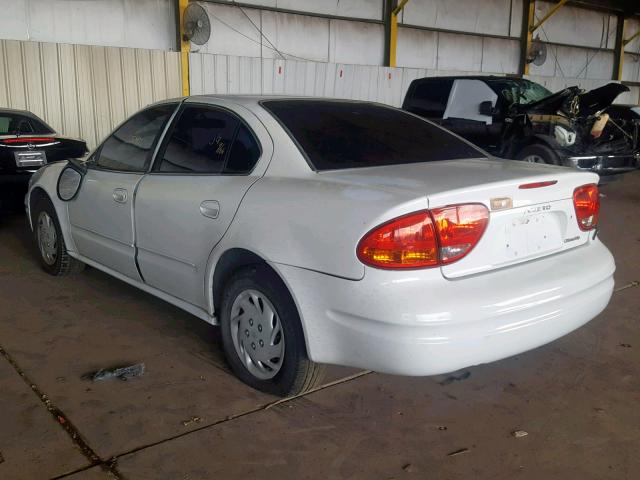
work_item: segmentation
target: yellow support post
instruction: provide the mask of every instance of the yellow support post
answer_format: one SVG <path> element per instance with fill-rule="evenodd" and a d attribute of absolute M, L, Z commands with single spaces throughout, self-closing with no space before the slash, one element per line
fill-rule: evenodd
<path fill-rule="evenodd" d="M 534 29 L 532 29 L 535 18 L 535 0 L 530 0 L 528 3 L 528 11 L 525 12 L 526 25 L 525 36 L 525 41 L 521 53 L 521 72 L 524 76 L 529 74 L 529 63 L 527 60 L 533 37 L 533 33 Z M 525 2 L 525 8 L 527 8 L 527 2 Z"/>
<path fill-rule="evenodd" d="M 527 60 L 527 56 L 529 52 L 533 38 L 533 33 L 558 11 L 560 8 L 566 4 L 568 0 L 560 0 L 539 21 L 535 24 L 535 0 L 530 0 L 528 3 L 528 11 L 524 11 L 526 23 L 526 30 L 523 30 L 525 36 L 522 46 L 521 57 L 521 71 L 523 75 L 529 75 L 529 64 Z M 524 8 L 527 9 L 527 2 L 524 3 Z"/>
<path fill-rule="evenodd" d="M 390 26 L 389 49 L 389 67 L 396 67 L 397 38 L 398 28 L 397 21 L 398 15 L 402 10 L 408 1 L 409 0 L 401 0 L 397 7 L 391 12 L 390 17 Z"/>
<path fill-rule="evenodd" d="M 624 62 L 624 50 L 625 44 L 624 40 L 625 30 L 625 24 L 626 20 L 623 14 L 619 14 L 617 17 L 617 25 L 614 54 L 614 65 L 612 78 L 615 80 L 621 81 L 622 77 Z"/>
<path fill-rule="evenodd" d="M 566 4 L 568 0 L 559 0 L 559 2 L 551 8 L 543 18 L 536 24 L 531 27 L 530 28 L 531 34 L 557 12 L 560 8 Z"/>
<path fill-rule="evenodd" d="M 179 37 L 180 41 L 181 63 L 182 93 L 183 96 L 190 96 L 189 73 L 189 60 L 190 42 L 184 38 L 184 24 L 183 20 L 184 16 L 184 12 L 190 0 L 178 0 L 179 16 Z"/>

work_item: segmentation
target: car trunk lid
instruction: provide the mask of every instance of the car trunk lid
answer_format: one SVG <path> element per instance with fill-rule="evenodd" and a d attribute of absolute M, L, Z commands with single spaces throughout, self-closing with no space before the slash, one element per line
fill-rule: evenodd
<path fill-rule="evenodd" d="M 445 278 L 453 279 L 506 267 L 572 249 L 588 242 L 590 232 L 579 230 L 573 202 L 573 193 L 576 187 L 598 182 L 597 176 L 567 169 L 552 168 L 545 172 L 545 168 L 517 178 L 496 179 L 482 183 L 461 182 L 457 187 L 427 196 L 430 209 L 461 203 L 481 203 L 490 209 L 489 223 L 483 236 L 471 252 L 459 261 L 440 267 Z"/>

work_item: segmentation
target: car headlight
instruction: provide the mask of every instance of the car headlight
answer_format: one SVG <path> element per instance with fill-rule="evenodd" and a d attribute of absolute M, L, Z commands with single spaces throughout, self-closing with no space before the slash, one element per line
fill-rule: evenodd
<path fill-rule="evenodd" d="M 554 136 L 556 141 L 559 145 L 563 147 L 570 146 L 574 144 L 576 139 L 576 133 L 565 128 L 557 124 L 554 128 Z"/>

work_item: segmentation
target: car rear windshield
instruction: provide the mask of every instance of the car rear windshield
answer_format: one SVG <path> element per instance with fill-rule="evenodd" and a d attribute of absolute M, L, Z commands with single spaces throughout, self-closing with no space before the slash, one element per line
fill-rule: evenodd
<path fill-rule="evenodd" d="M 54 133 L 52 129 L 39 119 L 35 117 L 20 114 L 6 113 L 0 113 L 0 135 L 34 134 L 49 134 Z"/>
<path fill-rule="evenodd" d="M 262 105 L 274 115 L 290 134 L 316 170 L 330 170 L 367 167 L 485 157 L 483 153 L 444 130 L 426 121 L 397 109 L 377 104 L 361 102 L 310 100 L 263 100 Z"/>

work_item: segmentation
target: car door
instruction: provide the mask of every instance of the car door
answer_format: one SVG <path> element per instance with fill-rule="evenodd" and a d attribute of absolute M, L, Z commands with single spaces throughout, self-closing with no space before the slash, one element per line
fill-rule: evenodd
<path fill-rule="evenodd" d="M 95 152 L 87 163 L 88 168 L 82 185 L 76 198 L 68 203 L 68 209 L 71 233 L 78 252 L 85 257 L 135 280 L 141 280 L 135 261 L 135 234 L 133 226 L 133 204 L 137 185 L 145 174 L 149 166 L 154 147 L 170 116 L 177 108 L 177 103 L 168 103 L 146 109 L 136 114 L 125 122 L 112 133 Z"/>
<path fill-rule="evenodd" d="M 135 222 L 137 234 L 138 263 L 145 283 L 194 305 L 207 308 L 204 289 L 206 266 L 213 248 L 220 240 L 229 226 L 245 193 L 263 174 L 273 149 L 271 139 L 266 130 L 255 116 L 247 110 L 223 101 L 217 106 L 196 103 L 189 101 L 183 104 L 154 161 L 152 172 L 141 181 L 137 192 L 135 210 Z"/>
<path fill-rule="evenodd" d="M 494 119 L 492 115 L 481 112 L 481 103 L 486 102 L 492 108 L 496 106 L 498 96 L 485 81 L 477 79 L 469 79 L 461 78 L 454 80 L 443 115 L 442 125 L 470 141 L 483 148 L 487 148 L 495 134 L 492 127 Z"/>

